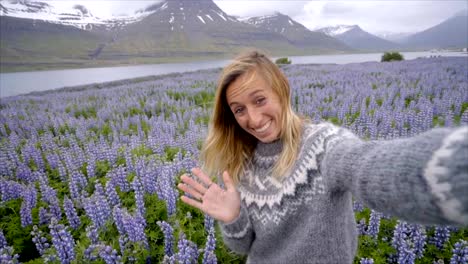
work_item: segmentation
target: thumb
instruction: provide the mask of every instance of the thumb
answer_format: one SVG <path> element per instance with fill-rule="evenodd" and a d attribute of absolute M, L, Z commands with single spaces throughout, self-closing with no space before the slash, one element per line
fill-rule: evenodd
<path fill-rule="evenodd" d="M 227 191 L 233 191 L 231 190 L 235 189 L 235 187 L 233 182 L 230 176 L 227 171 L 224 171 L 223 174 L 223 180 Z"/>

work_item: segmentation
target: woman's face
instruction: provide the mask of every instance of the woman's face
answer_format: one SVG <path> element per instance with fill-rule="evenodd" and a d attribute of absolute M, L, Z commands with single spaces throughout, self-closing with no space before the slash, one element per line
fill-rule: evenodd
<path fill-rule="evenodd" d="M 281 131 L 281 114 L 282 110 L 279 97 L 261 75 L 255 74 L 256 78 L 247 85 L 244 83 L 251 78 L 251 74 L 243 74 L 228 86 L 226 93 L 227 102 L 238 124 L 246 131 L 262 142 L 268 143 L 278 139 Z"/>

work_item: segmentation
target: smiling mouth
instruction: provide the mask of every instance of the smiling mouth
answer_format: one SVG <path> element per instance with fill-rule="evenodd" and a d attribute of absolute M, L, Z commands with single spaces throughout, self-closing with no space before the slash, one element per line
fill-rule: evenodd
<path fill-rule="evenodd" d="M 262 127 L 258 129 L 254 129 L 255 132 L 258 133 L 262 133 L 266 131 L 270 126 L 272 122 L 271 120 L 269 121 Z"/>

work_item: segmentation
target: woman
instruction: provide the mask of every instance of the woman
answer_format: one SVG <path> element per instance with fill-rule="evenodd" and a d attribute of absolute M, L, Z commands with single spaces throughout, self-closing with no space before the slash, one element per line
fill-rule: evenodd
<path fill-rule="evenodd" d="M 352 195 L 375 210 L 410 221 L 427 224 L 467 225 L 468 218 L 468 127 L 453 129 L 435 129 L 412 138 L 400 139 L 389 141 L 363 141 L 347 130 L 327 123 L 313 125 L 297 116 L 291 108 L 289 83 L 277 66 L 261 53 L 253 51 L 241 55 L 225 68 L 219 81 L 209 133 L 202 151 L 203 171 L 197 168 L 191 170 L 199 180 L 183 175 L 179 188 L 191 196 L 181 196 L 182 201 L 201 210 L 220 221 L 225 244 L 235 252 L 248 255 L 248 263 L 352 263 L 357 247 L 356 225 L 352 205 Z M 222 171 L 225 189 L 212 182 L 208 175 L 216 175 Z"/>

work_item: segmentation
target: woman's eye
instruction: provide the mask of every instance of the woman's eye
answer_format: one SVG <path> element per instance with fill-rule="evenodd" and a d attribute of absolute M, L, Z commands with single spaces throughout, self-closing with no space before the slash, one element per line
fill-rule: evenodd
<path fill-rule="evenodd" d="M 257 98 L 256 104 L 260 104 L 264 102 L 265 98 L 259 98 L 258 100 Z"/>
<path fill-rule="evenodd" d="M 243 110 L 243 108 L 236 108 L 234 111 L 235 114 L 238 114 L 242 112 Z"/>

